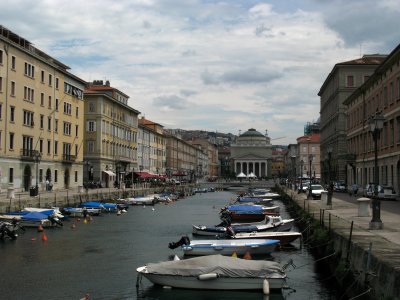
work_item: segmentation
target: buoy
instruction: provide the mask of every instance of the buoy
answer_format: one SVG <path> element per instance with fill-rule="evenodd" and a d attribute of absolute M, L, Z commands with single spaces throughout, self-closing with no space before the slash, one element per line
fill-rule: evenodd
<path fill-rule="evenodd" d="M 263 284 L 263 291 L 264 295 L 269 295 L 270 291 L 269 283 L 267 279 L 264 279 Z"/>
<path fill-rule="evenodd" d="M 84 224 L 87 224 L 87 219 L 85 217 L 84 221 Z"/>
<path fill-rule="evenodd" d="M 180 259 L 175 253 L 173 260 L 175 261 L 179 261 Z"/>
<path fill-rule="evenodd" d="M 85 293 L 85 296 L 79 300 L 89 300 L 90 298 L 89 299 L 89 294 L 87 293 L 86 295 Z"/>
<path fill-rule="evenodd" d="M 145 204 L 144 206 L 143 204 L 143 208 L 146 208 Z"/>
<path fill-rule="evenodd" d="M 33 237 L 32 236 L 31 241 L 36 241 L 36 239 L 37 238 Z"/>
<path fill-rule="evenodd" d="M 76 229 L 76 225 L 75 224 L 71 224 L 71 229 L 74 229 L 72 230 Z"/>
<path fill-rule="evenodd" d="M 77 218 L 76 221 L 79 222 L 80 222 L 80 218 Z"/>
<path fill-rule="evenodd" d="M 121 215 L 121 211 L 119 210 L 118 209 L 117 216 L 120 216 Z"/>
<path fill-rule="evenodd" d="M 243 259 L 250 260 L 252 259 L 250 252 L 247 251 L 244 256 Z"/>
<path fill-rule="evenodd" d="M 39 233 L 40 232 L 43 232 L 43 228 L 42 225 L 39 225 L 37 229 Z"/>
<path fill-rule="evenodd" d="M 238 253 L 234 252 L 232 253 L 232 257 L 233 257 L 237 258 L 237 254 Z"/>
<path fill-rule="evenodd" d="M 156 208 L 152 207 L 152 211 L 155 211 L 155 209 Z"/>
<path fill-rule="evenodd" d="M 48 240 L 47 236 L 43 231 L 42 237 L 42 241 L 47 241 Z"/>

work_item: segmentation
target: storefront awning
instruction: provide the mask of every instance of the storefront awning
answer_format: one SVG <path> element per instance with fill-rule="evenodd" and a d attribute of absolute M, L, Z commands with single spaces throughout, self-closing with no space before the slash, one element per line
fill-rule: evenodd
<path fill-rule="evenodd" d="M 116 176 L 116 174 L 111 171 L 107 170 L 104 170 L 102 171 L 110 176 Z"/>
<path fill-rule="evenodd" d="M 144 178 L 154 178 L 156 175 L 155 176 L 146 172 L 135 172 L 134 174 L 139 177 Z"/>

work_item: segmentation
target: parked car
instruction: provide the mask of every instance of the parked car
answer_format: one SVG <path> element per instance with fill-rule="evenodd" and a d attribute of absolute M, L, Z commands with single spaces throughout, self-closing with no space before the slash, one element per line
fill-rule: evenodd
<path fill-rule="evenodd" d="M 300 184 L 299 182 L 298 187 L 298 193 L 300 193 L 304 192 L 304 193 L 308 191 L 310 184 L 310 182 L 308 181 L 304 181 Z"/>
<path fill-rule="evenodd" d="M 311 197 L 314 199 L 321 199 L 321 195 L 324 190 L 325 192 L 325 190 L 322 185 L 318 184 L 312 184 L 311 187 Z"/>
<path fill-rule="evenodd" d="M 346 192 L 347 190 L 345 182 L 341 181 L 338 181 L 334 183 L 334 187 L 333 188 L 335 192 Z"/>
<path fill-rule="evenodd" d="M 392 186 L 378 186 L 378 198 L 380 199 L 395 200 L 399 197 L 398 196 L 396 192 Z"/>

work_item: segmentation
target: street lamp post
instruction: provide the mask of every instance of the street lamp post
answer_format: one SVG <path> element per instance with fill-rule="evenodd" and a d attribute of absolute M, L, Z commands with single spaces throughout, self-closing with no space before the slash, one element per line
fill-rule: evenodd
<path fill-rule="evenodd" d="M 292 155 L 294 156 L 291 156 L 292 168 L 292 188 L 294 187 L 296 190 L 296 171 L 295 164 L 296 156 Z"/>
<path fill-rule="evenodd" d="M 330 145 L 327 149 L 328 155 L 328 186 L 327 201 L 327 205 L 330 206 L 332 205 L 333 183 L 332 185 L 331 180 L 331 160 L 332 148 Z"/>
<path fill-rule="evenodd" d="M 380 137 L 380 132 L 383 128 L 383 123 L 384 125 L 385 118 L 379 114 L 376 114 L 375 117 L 370 119 L 370 129 L 374 142 L 374 156 L 375 154 L 374 161 L 374 196 L 372 202 L 372 219 L 369 225 L 370 229 L 383 229 L 383 224 L 380 218 L 380 201 L 378 198 L 379 170 L 378 172 L 378 140 Z"/>
<path fill-rule="evenodd" d="M 36 197 L 39 193 L 38 184 L 39 177 L 38 172 L 39 171 L 38 166 L 39 163 L 41 158 L 41 154 L 40 152 L 35 150 L 34 155 L 36 167 L 36 182 L 35 191 L 35 195 Z"/>
<path fill-rule="evenodd" d="M 303 174 L 303 166 L 304 162 L 302 159 L 300 162 L 300 171 L 301 169 L 300 178 L 300 192 L 303 192 L 303 186 L 302 182 Z"/>
<path fill-rule="evenodd" d="M 89 182 L 88 183 L 89 177 L 89 169 L 90 163 L 87 159 L 85 162 L 84 160 L 84 165 L 86 168 L 86 176 L 84 176 L 84 186 L 86 190 L 86 192 L 88 192 L 88 188 Z M 86 177 L 86 182 L 85 180 Z"/>
<path fill-rule="evenodd" d="M 311 188 L 311 178 L 312 174 L 311 167 L 312 167 L 313 155 L 311 154 L 309 154 L 309 189 L 308 198 L 311 198 L 311 193 L 312 195 Z"/>

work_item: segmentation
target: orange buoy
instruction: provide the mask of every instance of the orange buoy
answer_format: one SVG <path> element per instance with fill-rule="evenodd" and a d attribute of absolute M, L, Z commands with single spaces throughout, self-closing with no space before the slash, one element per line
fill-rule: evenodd
<path fill-rule="evenodd" d="M 39 233 L 40 232 L 43 232 L 43 226 L 41 225 L 39 225 L 37 229 Z"/>
<path fill-rule="evenodd" d="M 252 259 L 250 252 L 247 251 L 244 256 L 243 259 L 250 260 Z"/>
<path fill-rule="evenodd" d="M 47 236 L 43 231 L 42 237 L 42 241 L 47 241 L 48 240 Z"/>
<path fill-rule="evenodd" d="M 234 252 L 232 253 L 232 257 L 236 257 L 237 259 L 237 254 L 238 253 Z"/>

